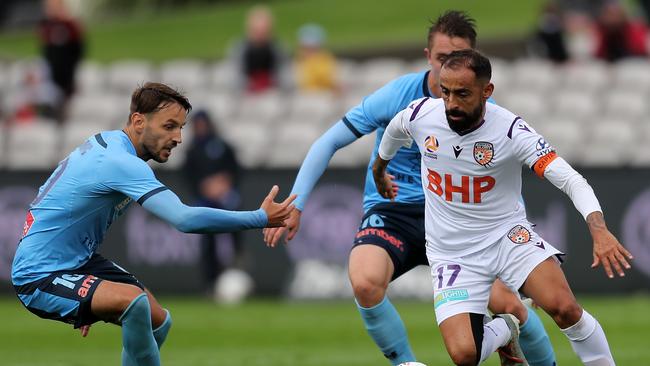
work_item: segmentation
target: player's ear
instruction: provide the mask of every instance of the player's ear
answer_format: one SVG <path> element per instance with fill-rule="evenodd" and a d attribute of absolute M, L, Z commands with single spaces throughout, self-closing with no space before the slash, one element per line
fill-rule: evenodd
<path fill-rule="evenodd" d="M 130 122 L 135 129 L 140 129 L 144 127 L 145 117 L 142 113 L 135 112 L 131 114 L 130 118 Z"/>
<path fill-rule="evenodd" d="M 430 60 L 431 54 L 431 52 L 428 47 L 427 49 L 425 46 L 424 50 L 423 48 L 424 54 L 427 60 L 428 65 L 432 66 L 431 65 L 431 58 Z"/>
<path fill-rule="evenodd" d="M 492 96 L 494 89 L 494 84 L 490 82 L 488 82 L 483 89 L 483 98 L 487 100 L 488 99 Z"/>

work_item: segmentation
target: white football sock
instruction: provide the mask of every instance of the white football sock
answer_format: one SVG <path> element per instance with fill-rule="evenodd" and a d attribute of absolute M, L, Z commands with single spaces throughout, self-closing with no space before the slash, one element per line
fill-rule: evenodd
<path fill-rule="evenodd" d="M 488 359 L 491 354 L 495 352 L 498 348 L 507 344 L 512 336 L 509 328 L 504 319 L 500 318 L 497 318 L 484 325 L 484 331 L 481 350 L 480 361 L 479 363 L 483 362 Z"/>
<path fill-rule="evenodd" d="M 561 330 L 569 339 L 573 349 L 584 365 L 591 366 L 614 366 L 615 364 L 604 332 L 598 321 L 584 309 L 581 319 L 575 324 L 565 329 Z"/>

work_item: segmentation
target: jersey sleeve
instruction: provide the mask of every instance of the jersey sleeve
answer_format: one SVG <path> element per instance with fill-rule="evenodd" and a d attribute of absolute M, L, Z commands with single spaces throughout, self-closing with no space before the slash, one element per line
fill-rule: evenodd
<path fill-rule="evenodd" d="M 399 79 L 391 82 L 385 85 L 371 94 L 364 98 L 362 102 L 348 111 L 342 120 L 351 131 L 359 138 L 374 131 L 379 128 L 386 126 L 400 109 L 399 104 L 401 100 L 395 96 L 400 94 L 396 92 L 400 89 Z"/>
<path fill-rule="evenodd" d="M 123 156 L 109 158 L 103 166 L 102 173 L 103 177 L 102 182 L 106 187 L 124 194 L 140 204 L 153 195 L 167 189 L 155 176 L 153 170 L 142 160 L 134 156 L 124 154 Z"/>
<path fill-rule="evenodd" d="M 543 178 L 545 169 L 551 162 L 557 158 L 557 155 L 554 148 L 545 140 L 543 136 L 536 132 L 528 123 L 517 117 L 514 121 L 508 132 L 508 136 L 514 141 L 514 152 L 520 162 L 531 168 L 538 176 Z"/>

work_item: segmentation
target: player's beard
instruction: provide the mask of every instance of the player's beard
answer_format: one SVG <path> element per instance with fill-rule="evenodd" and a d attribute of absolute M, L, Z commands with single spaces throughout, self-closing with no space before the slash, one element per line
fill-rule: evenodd
<path fill-rule="evenodd" d="M 459 134 L 462 134 L 473 128 L 480 123 L 482 112 L 482 106 L 478 105 L 470 114 L 460 110 L 445 110 L 445 112 L 449 126 L 452 130 Z M 458 117 L 463 117 L 455 120 L 450 118 L 451 116 Z"/>

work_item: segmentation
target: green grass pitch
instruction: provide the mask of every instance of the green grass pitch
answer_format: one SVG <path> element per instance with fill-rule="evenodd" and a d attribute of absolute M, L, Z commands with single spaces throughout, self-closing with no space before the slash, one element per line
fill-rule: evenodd
<path fill-rule="evenodd" d="M 219 306 L 205 300 L 194 298 L 162 298 L 161 303 L 172 311 L 174 324 L 162 352 L 163 365 L 175 365 L 324 366 L 351 366 L 388 365 L 365 332 L 352 301 L 313 302 L 251 301 L 239 306 Z M 93 326 L 88 338 L 83 338 L 67 324 L 39 319 L 24 309 L 13 296 L 0 297 L 0 312 L 2 319 L 0 330 L 0 365 L 31 366 L 119 365 L 121 343 L 120 328 L 99 322 Z M 579 297 L 579 301 L 600 321 L 607 334 L 615 359 L 619 365 L 650 365 L 650 295 L 620 296 L 604 297 Z M 450 364 L 434 321 L 432 305 L 426 302 L 396 301 L 396 305 L 406 323 L 412 345 L 419 358 L 429 366 Z M 567 341 L 546 315 L 541 315 L 547 327 L 560 365 L 580 365 Z M 499 365 L 497 358 L 494 354 L 486 365 Z"/>

